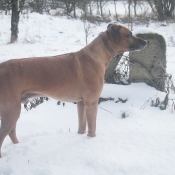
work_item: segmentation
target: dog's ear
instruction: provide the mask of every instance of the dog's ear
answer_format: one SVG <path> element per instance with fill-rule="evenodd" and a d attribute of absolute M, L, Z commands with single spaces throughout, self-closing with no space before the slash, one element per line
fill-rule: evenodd
<path fill-rule="evenodd" d="M 109 24 L 107 27 L 107 30 L 111 25 L 113 24 Z"/>
<path fill-rule="evenodd" d="M 107 28 L 107 32 L 109 33 L 112 40 L 117 44 L 119 44 L 119 33 L 121 26 L 117 25 L 109 24 Z"/>

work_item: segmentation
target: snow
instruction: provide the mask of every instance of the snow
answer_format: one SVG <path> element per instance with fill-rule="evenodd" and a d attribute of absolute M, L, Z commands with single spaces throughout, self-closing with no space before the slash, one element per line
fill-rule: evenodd
<path fill-rule="evenodd" d="M 147 33 L 159 34 L 159 32 L 155 30 L 149 28 L 143 27 L 139 27 L 141 28 L 138 28 L 132 32 L 134 36 L 135 35 L 136 36 L 138 34 L 149 34 Z M 160 33 L 160 35 L 161 35 L 161 34 Z"/>
<path fill-rule="evenodd" d="M 121 17 L 119 16 L 127 15 L 128 13 L 128 2 L 126 1 L 117 1 L 115 2 L 116 4 L 116 11 L 119 18 Z M 137 14 L 141 14 L 151 12 L 150 5 L 149 7 L 148 3 L 142 2 L 139 3 L 138 1 L 137 10 Z M 114 1 L 110 1 L 104 5 L 103 9 L 104 13 L 108 14 L 110 10 L 111 15 L 112 14 L 113 15 L 115 15 L 115 11 Z M 135 9 L 131 8 L 131 16 L 135 15 L 134 14 L 134 10 Z"/>
<path fill-rule="evenodd" d="M 93 138 L 86 137 L 86 134 L 82 135 L 77 134 L 77 130 L 78 122 L 76 105 L 72 103 L 66 103 L 64 107 L 62 105 L 57 105 L 57 101 L 51 100 L 42 104 L 28 112 L 22 107 L 20 118 L 17 125 L 17 133 L 20 143 L 16 145 L 12 144 L 8 136 L 5 140 L 2 146 L 2 157 L 0 160 L 0 175 L 17 175 L 21 174 L 30 175 L 55 175 L 59 174 L 70 175 L 150 175 L 175 175 L 175 115 L 172 109 L 172 101 L 170 101 L 167 109 L 163 111 L 156 107 L 152 107 L 150 97 L 155 101 L 158 96 L 162 102 L 166 94 L 158 91 L 154 88 L 142 83 L 137 83 L 125 86 L 121 85 L 104 84 L 104 88 L 101 97 L 106 98 L 111 97 L 116 100 L 99 103 L 97 119 L 97 137 Z M 85 46 L 85 38 L 83 24 L 81 20 L 68 19 L 65 17 L 57 17 L 33 13 L 28 15 L 22 15 L 20 19 L 19 28 L 19 39 L 17 43 L 13 44 L 9 44 L 10 38 L 10 16 L 0 16 L 0 62 L 10 59 L 21 58 L 36 56 L 43 56 L 56 55 L 79 50 Z M 174 43 L 175 39 L 175 24 L 167 24 L 167 26 L 161 26 L 157 23 L 153 23 L 149 25 L 150 30 L 159 30 L 164 37 L 167 43 L 167 72 L 172 74 L 174 80 L 175 74 L 175 60 L 175 47 Z M 92 41 L 101 31 L 105 31 L 108 24 L 103 23 L 99 25 L 91 25 L 91 33 L 88 39 L 88 42 Z M 126 103 L 119 102 L 115 103 L 119 98 L 128 99 Z M 134 30 L 143 26 L 134 25 Z M 175 100 L 175 95 L 171 94 L 170 98 Z M 127 117 L 122 119 L 123 112 Z"/>

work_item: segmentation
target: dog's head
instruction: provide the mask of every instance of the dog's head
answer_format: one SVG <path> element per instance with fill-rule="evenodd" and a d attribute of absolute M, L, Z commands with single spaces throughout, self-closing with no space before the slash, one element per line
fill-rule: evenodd
<path fill-rule="evenodd" d="M 107 32 L 109 33 L 110 37 L 110 38 L 113 42 L 114 43 L 118 45 L 118 47 L 117 52 L 121 52 L 120 53 L 127 51 L 139 51 L 146 47 L 146 46 L 148 43 L 148 41 L 142 39 L 137 37 L 133 36 L 131 31 L 127 28 L 123 26 L 115 24 L 109 24 L 107 28 Z M 115 45 L 114 46 L 115 48 Z"/>

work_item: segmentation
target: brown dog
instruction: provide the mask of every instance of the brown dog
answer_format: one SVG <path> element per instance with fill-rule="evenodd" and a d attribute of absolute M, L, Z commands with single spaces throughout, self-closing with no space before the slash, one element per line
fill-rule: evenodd
<path fill-rule="evenodd" d="M 122 26 L 115 24 L 110 24 L 105 32 L 101 34 L 88 45 L 81 50 L 77 52 L 56 56 L 49 57 L 20 59 L 10 60 L 0 64 L 0 114 L 1 118 L 0 139 L 0 158 L 1 156 L 1 148 L 4 138 L 9 135 L 13 143 L 18 143 L 18 140 L 16 136 L 16 124 L 20 114 L 21 106 L 21 102 L 25 104 L 29 98 L 40 96 L 47 96 L 62 101 L 77 102 L 79 124 L 78 133 L 83 134 L 86 132 L 86 119 L 88 124 L 88 136 L 93 137 L 96 135 L 96 119 L 98 104 L 98 100 L 102 90 L 104 81 L 104 74 L 109 62 L 115 54 L 119 54 L 128 51 L 142 50 L 148 42 L 133 36 L 130 30 Z"/>

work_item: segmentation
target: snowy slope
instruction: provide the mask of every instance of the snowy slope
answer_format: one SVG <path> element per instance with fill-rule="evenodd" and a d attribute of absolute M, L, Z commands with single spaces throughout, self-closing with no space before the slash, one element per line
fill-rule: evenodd
<path fill-rule="evenodd" d="M 88 138 L 86 134 L 82 135 L 77 134 L 78 121 L 77 116 L 76 105 L 72 103 L 67 103 L 63 108 L 63 105 L 58 106 L 55 100 L 49 100 L 36 108 L 28 112 L 22 108 L 21 116 L 18 122 L 17 133 L 20 143 L 14 146 L 8 137 L 6 139 L 2 147 L 2 159 L 0 159 L 0 175 L 57 175 L 61 174 L 68 175 L 165 175 L 175 175 L 175 115 L 172 111 L 172 104 L 171 100 L 167 109 L 162 112 L 159 108 L 151 107 L 151 102 L 145 103 L 150 97 L 155 100 L 158 96 L 162 102 L 165 97 L 165 93 L 160 92 L 142 83 L 138 83 L 127 86 L 105 84 L 101 96 L 105 98 L 110 97 L 115 98 L 115 101 L 104 102 L 99 104 L 97 120 L 97 138 Z M 80 20 L 76 20 L 37 14 L 33 13 L 28 16 L 22 16 L 20 20 L 20 30 L 18 43 L 14 44 L 9 44 L 10 32 L 10 16 L 6 16 L 0 17 L 0 62 L 10 59 L 37 56 L 57 55 L 78 50 L 85 46 L 85 40 L 83 24 Z M 154 30 L 158 28 L 167 41 L 167 71 L 175 76 L 175 46 L 173 42 L 175 34 L 175 24 L 169 24 L 165 27 L 155 24 L 151 24 L 150 28 Z M 106 30 L 107 24 L 102 24 L 98 26 L 92 25 L 91 34 L 88 39 L 90 43 L 100 32 Z M 116 102 L 118 98 L 127 99 L 127 103 Z M 121 113 L 126 113 L 127 118 L 122 118 Z M 170 98 L 175 99 L 175 95 L 172 94 Z M 133 26 L 136 29 L 141 26 Z"/>

